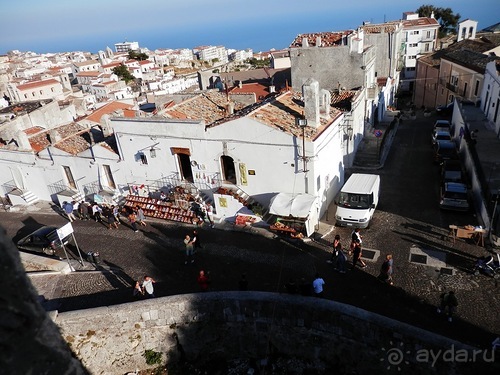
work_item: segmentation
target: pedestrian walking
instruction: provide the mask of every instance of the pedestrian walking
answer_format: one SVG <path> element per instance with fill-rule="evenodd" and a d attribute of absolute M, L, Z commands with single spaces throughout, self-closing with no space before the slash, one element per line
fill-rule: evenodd
<path fill-rule="evenodd" d="M 238 287 L 240 291 L 247 291 L 248 289 L 248 281 L 244 272 L 241 276 L 240 281 L 239 279 Z"/>
<path fill-rule="evenodd" d="M 112 229 L 113 228 L 118 229 L 118 224 L 116 223 L 116 219 L 113 213 L 113 211 L 111 207 L 106 207 L 104 212 L 106 213 L 106 216 L 108 224 L 108 229 Z"/>
<path fill-rule="evenodd" d="M 122 223 L 120 223 L 119 214 L 119 207 L 115 205 L 112 205 L 112 212 L 115 218 L 115 221 L 118 225 Z"/>
<path fill-rule="evenodd" d="M 129 213 L 128 218 L 129 222 L 131 226 L 134 231 L 134 232 L 138 232 L 137 226 L 136 221 L 137 223 L 137 216 L 135 211 L 133 210 Z"/>
<path fill-rule="evenodd" d="M 185 260 L 184 264 L 193 263 L 194 263 L 194 247 L 193 242 L 190 236 L 188 235 L 186 235 L 184 240 L 185 248 Z"/>
<path fill-rule="evenodd" d="M 77 219 L 76 218 L 74 215 L 73 210 L 73 206 L 70 202 L 64 201 L 63 204 L 63 209 L 70 222 L 72 222 Z"/>
<path fill-rule="evenodd" d="M 142 289 L 145 295 L 149 298 L 153 298 L 155 297 L 154 292 L 154 286 L 153 286 L 156 282 L 154 279 L 149 276 L 145 275 L 142 284 Z"/>
<path fill-rule="evenodd" d="M 357 244 L 361 245 L 362 243 L 362 237 L 360 233 L 360 228 L 356 228 L 352 231 L 351 236 L 351 242 L 349 250 L 349 253 L 352 253 L 354 250 L 355 245 Z"/>
<path fill-rule="evenodd" d="M 145 215 L 143 209 L 139 206 L 136 207 L 137 219 L 137 223 L 138 223 L 142 226 L 146 226 L 145 219 Z"/>
<path fill-rule="evenodd" d="M 81 219 L 79 212 L 79 202 L 73 200 L 71 203 L 72 203 L 73 207 L 73 215 L 74 213 L 75 218 Z"/>
<path fill-rule="evenodd" d="M 102 212 L 102 208 L 96 203 L 95 202 L 92 206 L 92 214 L 95 221 L 95 222 L 99 222 L 102 223 L 102 215 L 101 217 Z"/>
<path fill-rule="evenodd" d="M 336 236 L 335 234 L 334 240 L 332 244 L 332 252 L 331 257 L 328 261 L 327 259 L 327 263 L 336 264 L 337 256 L 338 258 L 339 253 L 342 249 L 341 239 L 339 234 L 337 234 Z"/>
<path fill-rule="evenodd" d="M 341 273 L 345 273 L 346 271 L 346 264 L 347 258 L 345 253 L 341 247 L 338 252 L 338 254 L 336 258 L 335 269 L 337 271 Z"/>
<path fill-rule="evenodd" d="M 204 270 L 200 270 L 197 279 L 197 281 L 202 291 L 204 292 L 208 291 L 209 285 L 210 284 L 209 271 L 205 272 Z"/>
<path fill-rule="evenodd" d="M 381 267 L 379 277 L 378 275 L 379 280 L 380 280 L 389 284 L 389 285 L 393 285 L 392 275 L 393 271 L 393 259 L 391 254 L 388 254 Z"/>
<path fill-rule="evenodd" d="M 361 258 L 362 254 L 362 250 L 361 245 L 360 243 L 355 243 L 353 251 L 352 270 L 354 270 L 358 262 L 360 263 L 362 268 L 366 268 L 366 265 Z"/>
<path fill-rule="evenodd" d="M 198 249 L 202 249 L 200 236 L 197 230 L 195 229 L 194 231 L 193 229 L 192 240 L 194 247 L 194 251 L 195 253 Z"/>
<path fill-rule="evenodd" d="M 214 228 L 213 211 L 213 206 L 209 203 L 211 202 L 207 202 L 205 206 L 206 216 L 207 217 L 210 224 L 211 228 Z"/>
<path fill-rule="evenodd" d="M 136 281 L 133 292 L 133 296 L 137 298 L 144 296 L 144 292 L 141 285 L 139 281 Z"/>
<path fill-rule="evenodd" d="M 81 220 L 89 220 L 89 207 L 87 203 L 88 202 L 82 201 L 79 206 L 80 216 Z"/>
<path fill-rule="evenodd" d="M 440 305 L 437 310 L 438 315 L 439 314 L 444 313 L 446 314 L 448 318 L 448 322 L 452 323 L 452 317 L 455 312 L 458 305 L 458 301 L 453 290 L 448 292 L 442 293 L 440 296 Z"/>
<path fill-rule="evenodd" d="M 316 273 L 315 279 L 313 281 L 312 285 L 315 296 L 321 298 L 323 297 L 323 288 L 325 284 L 324 280 L 321 277 L 319 273 Z"/>

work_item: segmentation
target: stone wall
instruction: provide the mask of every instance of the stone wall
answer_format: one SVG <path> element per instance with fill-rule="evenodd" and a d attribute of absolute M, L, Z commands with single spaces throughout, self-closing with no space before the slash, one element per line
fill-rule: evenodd
<path fill-rule="evenodd" d="M 407 374 L 436 374 L 442 371 L 458 374 L 467 373 L 456 362 L 442 363 L 438 367 L 415 359 L 415 353 L 423 347 L 426 351 L 452 348 L 472 351 L 472 348 L 420 329 L 347 305 L 318 298 L 260 292 L 208 292 L 210 293 L 171 296 L 106 307 L 62 313 L 55 318 L 55 322 L 61 329 L 61 334 L 84 364 L 93 374 L 119 374 L 147 368 L 143 354 L 148 349 L 163 353 L 163 362 L 174 363 L 182 359 L 190 363 L 203 364 L 214 358 L 251 358 L 262 363 L 275 357 L 298 358 L 316 364 L 318 368 L 345 373 L 381 373 L 391 366 L 404 366 Z M 390 358 L 397 350 L 404 358 L 399 361 Z"/>
<path fill-rule="evenodd" d="M 37 301 L 38 296 L 26 274 L 20 261 L 19 252 L 14 246 L 11 239 L 7 237 L 4 229 L 0 226 L 0 283 L 2 290 L 0 297 L 0 374 L 87 374 L 87 371 L 78 360 L 74 358 L 66 343 L 61 337 L 58 328 Z"/>
<path fill-rule="evenodd" d="M 291 77 L 293 89 L 299 93 L 306 81 L 312 77 L 319 82 L 320 89 L 333 90 L 337 90 L 342 87 L 348 90 L 364 86 L 365 71 L 360 67 L 364 65 L 362 54 L 350 53 L 348 46 L 338 46 L 334 47 L 320 47 L 292 48 L 290 51 L 292 65 L 291 70 Z"/>

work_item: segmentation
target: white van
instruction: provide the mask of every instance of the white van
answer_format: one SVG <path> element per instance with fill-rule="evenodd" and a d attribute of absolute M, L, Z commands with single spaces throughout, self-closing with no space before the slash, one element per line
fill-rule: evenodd
<path fill-rule="evenodd" d="M 380 181 L 380 176 L 378 175 L 353 173 L 349 178 L 342 188 L 335 200 L 337 207 L 335 218 L 336 218 L 336 225 L 343 226 L 349 226 L 361 228 L 367 228 L 379 201 Z"/>

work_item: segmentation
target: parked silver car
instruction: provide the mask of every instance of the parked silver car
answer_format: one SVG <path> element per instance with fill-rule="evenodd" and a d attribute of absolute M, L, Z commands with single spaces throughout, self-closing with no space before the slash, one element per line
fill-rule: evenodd
<path fill-rule="evenodd" d="M 454 182 L 448 182 L 443 184 L 442 188 L 440 204 L 439 205 L 441 209 L 460 211 L 469 211 L 469 203 L 468 190 L 466 185 L 462 183 Z"/>

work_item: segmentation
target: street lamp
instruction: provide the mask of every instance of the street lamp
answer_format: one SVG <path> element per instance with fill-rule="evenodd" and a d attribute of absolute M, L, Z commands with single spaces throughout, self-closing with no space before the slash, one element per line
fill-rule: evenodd
<path fill-rule="evenodd" d="M 307 167 L 307 159 L 305 151 L 305 129 L 307 126 L 307 119 L 303 118 L 296 118 L 296 125 L 300 127 L 302 130 L 302 136 L 303 142 L 302 153 L 303 167 L 303 171 L 304 173 L 308 172 Z"/>
<path fill-rule="evenodd" d="M 495 202 L 492 214 L 490 223 L 490 227 L 489 234 L 490 242 L 493 243 L 492 238 L 494 229 L 496 212 L 497 210 L 498 203 L 500 196 L 500 189 L 498 189 L 495 198 Z"/>
<path fill-rule="evenodd" d="M 352 125 L 346 124 L 343 126 L 343 130 L 344 136 L 343 140 L 347 140 L 346 148 L 347 160 L 348 167 L 350 167 L 350 158 L 349 141 L 352 140 L 353 134 L 353 129 Z"/>

